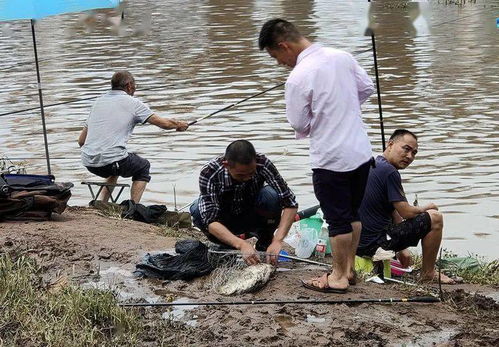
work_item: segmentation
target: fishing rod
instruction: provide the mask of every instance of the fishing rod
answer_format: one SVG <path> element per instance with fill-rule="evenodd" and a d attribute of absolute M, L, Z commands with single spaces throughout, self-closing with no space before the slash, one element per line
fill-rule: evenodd
<path fill-rule="evenodd" d="M 284 85 L 286 83 L 284 82 L 283 82 L 279 84 L 248 97 L 241 100 L 235 103 L 229 105 L 223 108 L 213 112 L 207 115 L 196 120 L 192 121 L 187 124 L 190 126 L 195 124 L 202 120 L 212 117 L 212 116 L 221 112 L 229 109 L 238 105 L 239 104 L 244 102 L 248 100 L 259 96 L 265 93 L 278 88 Z"/>
<path fill-rule="evenodd" d="M 308 218 L 316 214 L 319 208 L 320 208 L 319 204 L 301 211 L 297 212 L 295 216 L 295 222 L 304 219 Z"/>
<path fill-rule="evenodd" d="M 275 86 L 251 96 L 240 101 L 234 104 L 229 105 L 221 109 L 188 124 L 192 125 L 202 120 L 210 117 L 220 112 L 224 111 L 237 105 L 252 98 L 256 97 L 269 91 L 283 86 L 286 83 L 284 82 Z M 85 101 L 86 101 L 98 98 L 101 95 L 83 98 L 82 98 L 51 104 L 44 105 L 45 108 L 57 106 Z M 25 112 L 40 109 L 39 105 L 38 107 L 34 107 L 20 110 L 3 113 L 0 113 L 0 117 L 5 116 L 12 115 Z M 157 89 L 163 89 L 161 88 L 171 87 L 171 85 L 162 85 L 153 87 L 145 88 L 141 88 L 139 92 Z M 354 55 L 359 55 L 370 51 L 370 49 L 364 50 L 354 53 Z"/>
<path fill-rule="evenodd" d="M 265 301 L 261 300 L 241 301 L 223 301 L 201 302 L 180 302 L 158 303 L 125 303 L 117 304 L 121 307 L 160 307 L 183 306 L 212 306 L 235 305 L 273 305 L 296 304 L 325 304 L 329 305 L 336 304 L 340 304 L 353 305 L 367 303 L 435 303 L 440 302 L 439 298 L 427 296 L 422 296 L 420 297 L 398 298 L 381 298 L 377 299 L 373 298 L 367 299 L 355 299 L 333 300 L 285 300 Z"/>
<path fill-rule="evenodd" d="M 286 83 L 284 82 L 265 90 L 232 104 L 199 119 L 188 124 L 192 125 L 202 120 L 210 117 L 220 112 L 224 111 L 250 99 L 282 86 Z M 44 108 L 46 108 L 74 103 L 96 99 L 102 95 L 89 97 L 82 98 L 61 102 L 50 104 L 44 105 Z M 12 115 L 30 111 L 36 110 L 40 108 L 40 106 L 18 110 L 4 113 L 0 113 L 0 117 Z M 171 87 L 171 85 L 163 85 L 159 86 L 145 88 L 141 88 L 139 92 L 158 89 L 162 89 L 167 87 Z"/>
<path fill-rule="evenodd" d="M 256 251 L 257 254 L 265 256 L 270 255 L 270 256 L 279 257 L 287 259 L 299 261 L 312 264 L 317 265 L 328 267 L 331 267 L 331 264 L 324 263 L 310 260 L 293 256 L 282 254 L 278 254 L 278 255 L 265 252 L 261 251 Z M 208 253 L 219 254 L 232 254 L 239 255 L 243 256 L 244 254 L 239 251 L 235 250 L 220 251 L 214 250 L 208 250 Z"/>
<path fill-rule="evenodd" d="M 379 77 L 377 59 L 376 46 L 374 32 L 369 26 L 367 29 L 367 33 L 369 33 L 371 37 L 374 65 L 375 69 L 376 83 L 377 95 L 379 114 L 380 127 L 382 142 L 382 148 L 384 152 L 386 148 L 384 129 L 384 125 L 382 111 L 381 95 L 380 90 Z M 372 0 L 368 0 L 369 4 Z"/>

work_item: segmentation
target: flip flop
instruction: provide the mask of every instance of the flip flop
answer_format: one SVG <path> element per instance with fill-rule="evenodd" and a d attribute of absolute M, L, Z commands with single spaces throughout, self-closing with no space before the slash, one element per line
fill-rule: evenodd
<path fill-rule="evenodd" d="M 328 286 L 328 283 L 326 283 L 326 286 L 322 288 L 319 287 L 309 283 L 306 282 L 308 281 L 301 280 L 303 287 L 312 290 L 325 293 L 332 293 L 343 294 L 347 293 L 347 288 L 342 289 L 340 288 L 332 288 Z M 326 279 L 329 275 L 330 274 L 326 274 Z"/>
<path fill-rule="evenodd" d="M 356 271 L 353 271 L 353 278 L 348 280 L 349 284 L 350 285 L 355 286 L 357 283 L 359 279 L 358 275 Z M 328 276 L 331 275 L 332 272 L 328 272 L 327 274 Z M 312 280 L 316 280 L 321 277 L 317 277 L 319 278 L 310 279 Z"/>

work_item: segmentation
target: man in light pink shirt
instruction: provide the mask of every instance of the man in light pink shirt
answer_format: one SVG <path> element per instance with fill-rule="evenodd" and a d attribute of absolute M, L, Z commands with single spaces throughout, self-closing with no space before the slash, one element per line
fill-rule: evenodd
<path fill-rule="evenodd" d="M 280 64 L 293 68 L 287 80 L 285 96 L 287 117 L 290 124 L 295 131 L 297 139 L 310 137 L 310 157 L 313 174 L 314 191 L 329 226 L 329 234 L 333 249 L 333 271 L 329 274 L 303 282 L 304 287 L 325 292 L 345 293 L 349 285 L 355 283 L 354 260 L 360 235 L 361 225 L 358 210 L 363 196 L 372 159 L 372 152 L 366 129 L 361 117 L 361 105 L 374 91 L 372 80 L 349 53 L 311 43 L 308 39 L 301 35 L 294 25 L 282 19 L 273 19 L 265 23 L 260 31 L 259 46 L 261 50 L 265 49 Z"/>

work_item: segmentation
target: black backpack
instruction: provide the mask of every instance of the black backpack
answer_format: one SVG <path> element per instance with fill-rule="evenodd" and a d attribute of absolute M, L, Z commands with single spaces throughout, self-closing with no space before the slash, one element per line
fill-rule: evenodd
<path fill-rule="evenodd" d="M 61 213 L 65 210 L 68 201 L 71 196 L 72 183 L 55 183 L 55 177 L 52 175 L 34 175 L 12 174 L 2 174 L 0 177 L 0 219 L 49 219 L 52 212 Z"/>

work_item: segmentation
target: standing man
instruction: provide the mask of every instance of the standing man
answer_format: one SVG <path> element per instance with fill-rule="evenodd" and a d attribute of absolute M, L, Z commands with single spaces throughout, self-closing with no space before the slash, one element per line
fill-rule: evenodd
<path fill-rule="evenodd" d="M 199 199 L 191 206 L 190 211 L 195 225 L 207 234 L 210 241 L 240 250 L 246 263 L 250 265 L 258 263 L 260 259 L 256 251 L 266 251 L 267 255 L 266 260 L 275 265 L 283 242 L 294 220 L 298 205 L 292 192 L 272 162 L 264 155 L 256 152 L 252 144 L 245 140 L 237 140 L 228 145 L 224 155 L 214 158 L 202 168 L 199 179 L 200 191 Z M 256 250 L 246 239 L 252 236 L 257 236 Z"/>
<path fill-rule="evenodd" d="M 152 112 L 144 103 L 133 97 L 136 87 L 135 81 L 131 73 L 127 71 L 117 71 L 112 77 L 111 82 L 112 90 L 97 99 L 78 139 L 78 143 L 81 148 L 82 163 L 93 174 L 105 178 L 107 184 L 116 184 L 118 177 L 132 177 L 131 198 L 134 202 L 139 203 L 146 186 L 151 178 L 149 174 L 150 165 L 149 161 L 133 153 L 128 153 L 126 145 L 136 125 L 148 123 L 155 125 L 163 129 L 175 129 L 179 131 L 184 131 L 189 127 L 186 122 L 159 117 Z M 111 193 L 105 188 L 102 193 L 102 200 L 107 202 Z"/>
<path fill-rule="evenodd" d="M 361 105 L 374 91 L 372 80 L 349 53 L 312 43 L 300 33 L 293 24 L 282 19 L 273 19 L 265 23 L 260 31 L 259 46 L 261 50 L 265 49 L 280 64 L 293 68 L 287 80 L 285 93 L 286 115 L 290 124 L 295 131 L 297 140 L 310 136 L 310 157 L 313 174 L 314 191 L 329 226 L 329 234 L 333 250 L 333 272 L 302 283 L 305 287 L 319 291 L 345 293 L 350 283 L 354 281 L 353 264 L 361 230 L 361 226 L 358 211 L 364 192 L 372 156 L 371 146 L 361 115 Z"/>
<path fill-rule="evenodd" d="M 435 262 L 442 238 L 443 218 L 436 205 L 432 203 L 424 206 L 411 206 L 407 201 L 402 184 L 399 170 L 405 169 L 413 162 L 418 151 L 417 136 L 413 133 L 404 129 L 398 129 L 391 136 L 387 147 L 382 156 L 376 157 L 376 167 L 370 171 L 365 195 L 359 211 L 363 227 L 357 254 L 361 256 L 373 256 L 378 248 L 395 251 L 403 267 L 411 266 L 411 257 L 407 247 L 416 246 L 422 239 L 422 251 L 423 255 L 421 277 L 423 281 L 438 281 L 438 274 L 435 270 Z M 442 274 L 441 282 L 447 284 L 453 284 L 454 280 Z"/>

